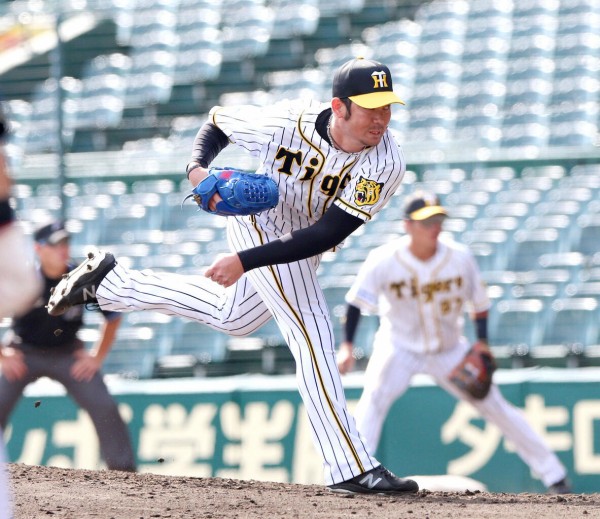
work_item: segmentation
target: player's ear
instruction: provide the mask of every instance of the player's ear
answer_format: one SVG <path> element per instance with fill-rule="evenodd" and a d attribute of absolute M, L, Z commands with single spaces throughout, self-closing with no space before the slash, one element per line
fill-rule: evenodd
<path fill-rule="evenodd" d="M 332 110 L 335 116 L 339 118 L 346 118 L 347 109 L 344 103 L 340 98 L 336 97 L 332 98 L 331 104 Z"/>

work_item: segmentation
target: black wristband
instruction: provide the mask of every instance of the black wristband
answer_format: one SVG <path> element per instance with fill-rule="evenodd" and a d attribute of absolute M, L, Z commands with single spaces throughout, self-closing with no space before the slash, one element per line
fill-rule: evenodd
<path fill-rule="evenodd" d="M 348 303 L 345 319 L 343 331 L 344 331 L 344 340 L 347 342 L 353 343 L 356 332 L 361 316 L 361 312 L 359 308 Z"/>
<path fill-rule="evenodd" d="M 488 337 L 487 317 L 480 317 L 475 319 L 475 325 L 476 335 L 478 340 L 486 341 L 487 343 Z"/>
<path fill-rule="evenodd" d="M 0 225 L 4 225 L 9 223 L 14 220 L 14 212 L 10 204 L 8 199 L 0 201 Z"/>

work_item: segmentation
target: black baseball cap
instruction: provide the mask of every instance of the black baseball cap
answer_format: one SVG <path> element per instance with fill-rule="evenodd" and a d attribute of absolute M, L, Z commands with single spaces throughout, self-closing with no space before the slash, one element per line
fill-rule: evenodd
<path fill-rule="evenodd" d="M 416 191 L 416 192 L 408 196 L 404 203 L 404 219 L 419 221 L 427 219 L 433 216 L 439 215 L 448 216 L 448 214 L 445 208 L 441 206 L 439 198 L 435 195 L 424 191 Z"/>
<path fill-rule="evenodd" d="M 394 103 L 405 104 L 393 91 L 392 76 L 388 67 L 379 62 L 359 57 L 348 61 L 338 68 L 333 78 L 332 95 L 339 98 L 348 98 L 361 107 L 370 109 L 377 108 Z"/>
<path fill-rule="evenodd" d="M 34 232 L 34 238 L 35 242 L 41 245 L 55 245 L 62 241 L 70 238 L 70 233 L 66 230 L 64 221 L 55 221 L 55 222 L 42 226 Z"/>

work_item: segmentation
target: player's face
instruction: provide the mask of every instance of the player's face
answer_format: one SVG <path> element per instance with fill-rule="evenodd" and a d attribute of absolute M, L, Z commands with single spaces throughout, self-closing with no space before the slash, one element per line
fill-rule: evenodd
<path fill-rule="evenodd" d="M 416 221 L 408 221 L 407 231 L 408 231 L 412 238 L 413 243 L 419 247 L 431 249 L 435 249 L 440 233 L 442 232 L 445 216 L 437 215 L 424 220 Z"/>
<path fill-rule="evenodd" d="M 446 217 L 442 215 L 435 215 L 431 217 L 418 222 L 420 226 L 428 229 L 433 229 L 437 230 L 438 234 L 441 232 L 442 226 L 444 221 Z"/>
<path fill-rule="evenodd" d="M 366 146 L 370 147 L 379 144 L 390 122 L 392 113 L 390 104 L 379 108 L 371 109 L 364 108 L 352 103 L 350 114 L 345 123 L 346 137 L 350 140 L 355 142 L 359 150 Z"/>
<path fill-rule="evenodd" d="M 65 270 L 70 258 L 70 253 L 69 240 L 65 239 L 54 245 L 38 245 L 36 249 L 40 260 L 41 267 L 48 276 L 52 277 L 56 275 L 61 275 Z"/>

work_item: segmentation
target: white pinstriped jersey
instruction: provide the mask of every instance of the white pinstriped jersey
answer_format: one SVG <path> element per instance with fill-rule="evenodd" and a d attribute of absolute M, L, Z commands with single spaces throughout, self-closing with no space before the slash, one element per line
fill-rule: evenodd
<path fill-rule="evenodd" d="M 192 276 L 158 272 L 129 270 L 118 264 L 103 280 L 96 293 L 98 301 L 103 309 L 119 311 L 153 310 L 194 320 L 233 336 L 245 336 L 256 331 L 271 318 L 275 320 L 296 361 L 298 386 L 310 421 L 315 447 L 322 457 L 326 484 L 338 483 L 355 477 L 379 465 L 365 445 L 346 406 L 345 395 L 335 357 L 335 340 L 328 305 L 317 276 L 318 259 L 312 257 L 289 263 L 271 265 L 250 270 L 233 285 L 226 289 L 202 275 Z M 292 231 L 307 227 L 319 220 L 330 205 L 334 204 L 366 222 L 383 207 L 399 186 L 405 170 L 404 155 L 391 133 L 386 131 L 378 145 L 353 154 L 336 150 L 318 132 L 324 133 L 329 104 L 288 101 L 267 108 L 246 106 L 214 107 L 209 118 L 231 141 L 257 158 L 260 162 L 259 173 L 270 175 L 279 185 L 279 204 L 274 208 L 254 216 L 228 217 L 227 234 L 232 251 L 244 250 L 275 240 Z"/>
<path fill-rule="evenodd" d="M 481 277 L 475 259 L 467 247 L 445 237 L 440 237 L 436 254 L 427 261 L 418 260 L 408 249 L 410 237 L 404 236 L 370 252 L 346 297 L 347 301 L 363 310 L 380 316 L 380 333 L 397 348 L 423 353 L 433 353 L 454 348 L 462 336 L 465 309 L 481 312 L 487 310 L 490 305 L 485 284 Z"/>
<path fill-rule="evenodd" d="M 279 236 L 315 223 L 333 202 L 352 215 L 367 221 L 384 206 L 399 186 L 405 171 L 405 161 L 402 151 L 388 129 L 378 145 L 364 150 L 359 154 L 350 154 L 336 149 L 320 136 L 315 126 L 319 114 L 331 106 L 325 103 L 309 102 L 303 105 L 297 102 L 283 101 L 267 108 L 254 106 L 214 107 L 209 117 L 232 141 L 259 159 L 262 165 L 257 173 L 270 174 L 279 185 L 280 203 L 274 208 L 255 217 L 261 226 Z"/>

